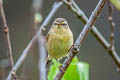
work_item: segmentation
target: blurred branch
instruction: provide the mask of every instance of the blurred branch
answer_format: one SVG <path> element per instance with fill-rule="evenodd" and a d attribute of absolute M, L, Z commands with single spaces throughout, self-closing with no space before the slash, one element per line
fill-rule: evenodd
<path fill-rule="evenodd" d="M 44 0 L 33 0 L 32 5 L 32 10 L 34 14 L 34 24 L 33 28 L 36 33 L 38 32 L 39 28 L 39 26 L 38 26 L 42 21 L 43 17 L 42 16 L 43 6 Z"/>
<path fill-rule="evenodd" d="M 88 21 L 87 22 L 87 23 L 78 37 L 74 44 L 73 48 L 71 48 L 70 52 L 69 50 L 69 55 L 67 59 L 66 59 L 61 67 L 61 68 L 58 72 L 54 80 L 61 80 L 61 79 L 67 68 L 76 54 L 79 52 L 79 48 L 80 48 L 83 42 L 92 28 L 96 20 L 100 14 L 100 13 L 102 10 L 107 0 L 100 0 L 96 7 L 92 13 Z"/>
<path fill-rule="evenodd" d="M 97 40 L 101 43 L 104 48 L 108 51 L 112 58 L 119 68 L 120 68 L 120 58 L 116 51 L 114 50 L 116 49 L 113 49 L 109 50 L 110 46 L 110 42 L 109 44 L 106 40 L 95 26 L 93 25 L 91 32 L 94 36 L 94 38 L 95 36 Z M 86 24 L 86 23 L 88 20 L 87 16 L 85 14 L 78 6 L 75 2 L 74 0 L 69 1 L 65 0 L 63 0 L 64 4 L 66 4 L 70 10 L 76 14 L 79 19 L 84 23 L 82 24 Z"/>
<path fill-rule="evenodd" d="M 40 52 L 39 57 L 39 67 L 38 65 L 39 69 L 39 77 L 40 79 L 38 80 L 46 80 L 46 63 L 45 65 L 46 61 L 45 63 L 46 59 L 46 49 L 45 44 L 46 46 L 46 40 L 45 35 L 44 37 L 42 33 L 41 33 L 38 39 L 39 45 L 39 54 Z"/>
<path fill-rule="evenodd" d="M 45 48 L 46 41 L 45 36 L 41 33 L 43 32 L 41 32 L 38 38 L 38 42 L 39 52 L 39 62 L 38 66 L 39 72 L 39 80 L 46 80 L 46 70 L 45 66 L 46 54 L 46 46 Z M 34 26 L 33 27 L 36 33 L 38 32 L 38 27 L 39 29 L 38 25 L 42 22 L 42 16 L 43 2 L 45 0 L 33 0 L 33 4 L 32 8 L 33 6 L 34 16 Z"/>
<path fill-rule="evenodd" d="M 11 70 L 8 76 L 7 80 L 11 80 L 12 78 L 12 73 L 15 72 L 16 74 L 16 72 L 20 67 L 29 53 L 34 46 L 37 41 L 40 34 L 43 29 L 44 31 L 44 29 L 48 24 L 50 20 L 51 20 L 55 13 L 58 9 L 63 3 L 61 2 L 55 2 L 50 12 L 44 21 L 39 30 L 39 31 L 32 39 L 29 43 L 27 47 L 26 47 L 22 53 L 22 54 L 18 60 L 13 68 L 13 70 Z"/>
<path fill-rule="evenodd" d="M 5 30 L 3 30 L 6 36 L 6 38 L 8 49 L 8 53 L 9 55 L 12 68 L 13 68 L 14 64 L 12 53 L 11 42 L 10 41 L 9 30 L 6 20 L 4 12 L 2 0 L 0 0 L 0 19 L 2 23 L 3 29 Z"/>
<path fill-rule="evenodd" d="M 35 12 L 35 13 L 40 11 L 42 8 L 42 4 L 43 6 L 42 2 L 43 4 L 44 0 L 33 0 L 32 7 L 33 12 Z"/>
<path fill-rule="evenodd" d="M 3 27 L 3 30 L 5 34 L 6 38 L 5 37 L 7 44 L 8 50 L 8 54 L 10 59 L 10 63 L 13 70 L 14 65 L 14 62 L 13 57 L 11 44 L 9 32 L 9 28 L 7 24 L 4 11 L 3 6 L 3 2 L 4 1 L 0 0 L 0 20 Z M 13 77 L 15 79 L 18 77 L 14 74 Z"/>
<path fill-rule="evenodd" d="M 9 32 L 9 28 L 7 24 L 5 16 L 3 7 L 3 3 L 2 0 L 0 0 L 0 17 L 2 25 L 4 30 L 3 30 L 6 36 L 6 38 L 5 38 L 7 42 L 8 52 L 9 57 L 10 59 L 10 63 L 13 70 L 14 64 L 14 62 L 13 57 L 11 44 Z M 16 74 L 12 74 L 14 80 L 17 80 L 17 75 Z"/>

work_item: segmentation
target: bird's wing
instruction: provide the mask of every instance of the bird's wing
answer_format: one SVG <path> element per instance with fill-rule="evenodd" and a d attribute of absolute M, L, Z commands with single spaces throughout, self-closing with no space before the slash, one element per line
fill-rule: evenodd
<path fill-rule="evenodd" d="M 51 27 L 51 28 L 47 34 L 46 38 L 47 42 L 52 31 L 53 27 Z"/>
<path fill-rule="evenodd" d="M 50 33 L 48 31 L 48 33 L 46 37 L 47 42 L 48 41 Z"/>

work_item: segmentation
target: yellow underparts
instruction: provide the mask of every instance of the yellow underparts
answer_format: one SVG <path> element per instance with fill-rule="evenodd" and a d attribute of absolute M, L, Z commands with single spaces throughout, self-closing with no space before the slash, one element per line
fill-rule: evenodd
<path fill-rule="evenodd" d="M 72 32 L 68 29 L 61 28 L 57 29 L 58 28 L 55 29 L 50 33 L 48 41 L 46 46 L 47 46 L 48 53 L 49 55 L 49 59 L 56 58 L 56 59 L 61 58 L 67 55 L 68 51 L 71 47 L 73 44 L 73 37 Z"/>

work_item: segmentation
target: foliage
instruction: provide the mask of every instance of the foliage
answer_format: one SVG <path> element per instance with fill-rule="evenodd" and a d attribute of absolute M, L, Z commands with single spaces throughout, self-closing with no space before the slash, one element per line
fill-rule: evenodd
<path fill-rule="evenodd" d="M 89 80 L 89 64 L 88 64 L 84 62 L 79 62 L 77 58 L 75 57 L 72 61 L 72 62 L 66 71 L 63 77 L 62 76 L 62 80 Z M 54 80 L 54 78 L 56 75 L 59 69 L 59 66 L 57 65 L 59 65 L 57 61 L 55 60 L 53 60 L 53 64 L 50 68 L 50 70 L 48 74 L 48 80 Z"/>

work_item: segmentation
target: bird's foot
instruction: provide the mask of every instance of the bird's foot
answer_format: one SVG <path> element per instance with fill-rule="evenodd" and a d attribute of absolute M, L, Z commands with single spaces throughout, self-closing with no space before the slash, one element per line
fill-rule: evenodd
<path fill-rule="evenodd" d="M 61 71 L 65 72 L 63 68 L 62 69 L 62 65 L 60 65 L 59 68 Z"/>

